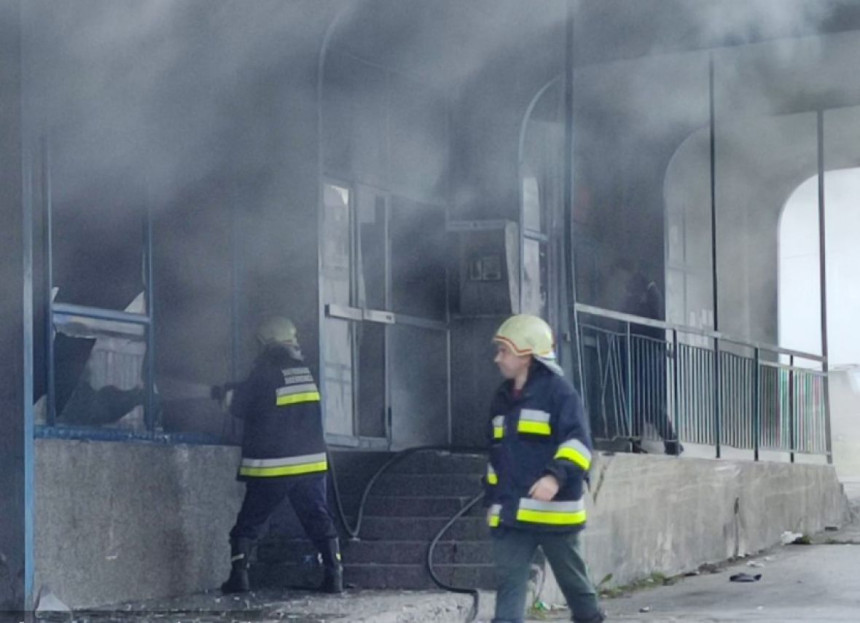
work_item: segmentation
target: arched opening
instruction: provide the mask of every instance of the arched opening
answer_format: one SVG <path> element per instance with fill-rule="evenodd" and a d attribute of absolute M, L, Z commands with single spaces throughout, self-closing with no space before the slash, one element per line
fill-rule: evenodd
<path fill-rule="evenodd" d="M 856 206 L 860 185 L 860 167 L 828 171 L 824 178 L 826 214 L 825 239 L 827 322 L 831 419 L 834 462 L 841 478 L 857 478 L 860 474 L 860 417 L 860 336 L 856 333 L 855 319 L 860 313 L 860 295 L 853 279 L 854 268 L 860 261 L 860 251 L 856 244 L 856 234 L 860 229 L 860 214 Z M 779 255 L 778 299 L 780 344 L 786 348 L 821 353 L 822 347 L 821 296 L 818 196 L 819 179 L 817 175 L 808 179 L 797 187 L 786 202 L 780 220 L 778 233 Z"/>
<path fill-rule="evenodd" d="M 785 205 L 779 227 L 779 341 L 785 348 L 821 353 L 820 257 L 819 249 L 818 196 L 818 175 L 803 182 L 791 195 Z M 860 313 L 860 293 L 853 286 L 852 266 L 860 262 L 860 249 L 856 244 L 856 232 L 860 231 L 860 214 L 856 207 L 860 184 L 860 167 L 826 172 L 825 176 L 826 198 L 826 271 L 828 308 L 829 358 L 831 367 L 860 364 L 860 337 L 856 331 L 856 318 Z"/>

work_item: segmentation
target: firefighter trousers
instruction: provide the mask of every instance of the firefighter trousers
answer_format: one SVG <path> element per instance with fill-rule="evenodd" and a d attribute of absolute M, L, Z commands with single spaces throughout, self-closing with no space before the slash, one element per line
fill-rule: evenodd
<path fill-rule="evenodd" d="M 261 536 L 267 521 L 283 501 L 288 498 L 308 538 L 317 543 L 338 537 L 337 533 L 327 501 L 326 488 L 326 473 L 307 476 L 264 478 L 249 478 L 246 482 L 246 490 L 243 503 L 234 526 L 230 533 L 231 539 L 245 538 L 255 541 Z"/>
<path fill-rule="evenodd" d="M 573 621 L 577 623 L 599 623 L 605 619 L 599 607 L 596 592 L 581 553 L 578 532 L 564 533 L 553 533 L 521 530 L 506 528 L 494 528 L 492 538 L 496 573 L 497 596 L 494 623 L 523 623 L 531 561 L 536 550 L 540 545 L 572 612 Z"/>

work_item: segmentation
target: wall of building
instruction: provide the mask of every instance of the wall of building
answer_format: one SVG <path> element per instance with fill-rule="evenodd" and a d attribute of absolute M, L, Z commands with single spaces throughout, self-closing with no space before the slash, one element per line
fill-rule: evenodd
<path fill-rule="evenodd" d="M 181 594 L 215 588 L 226 576 L 229 566 L 228 533 L 240 505 L 243 487 L 234 480 L 239 448 L 218 446 L 186 446 L 38 440 L 36 458 L 36 587 L 48 586 L 62 601 L 74 608 L 121 601 Z"/>
<path fill-rule="evenodd" d="M 243 487 L 234 480 L 238 449 L 220 446 L 189 446 L 37 440 L 36 588 L 47 586 L 70 607 L 83 607 L 216 589 L 229 570 L 228 533 L 241 502 Z M 675 458 L 652 455 L 600 456 L 593 473 L 588 525 L 584 538 L 586 555 L 596 582 L 612 573 L 611 585 L 622 585 L 656 572 L 671 575 L 693 570 L 701 564 L 755 552 L 777 544 L 783 531 L 814 533 L 845 521 L 847 506 L 833 467 L 821 465 Z M 387 457 L 381 453 L 343 452 L 334 456 L 346 513 L 352 514 L 362 486 Z M 272 521 L 279 535 L 301 537 L 301 530 L 286 505 Z M 552 603 L 562 600 L 550 580 L 543 598 Z"/>
<path fill-rule="evenodd" d="M 79 608 L 152 598 L 159 598 L 217 589 L 229 573 L 229 533 L 240 507 L 245 487 L 234 479 L 240 455 L 238 447 L 73 441 L 40 439 L 36 445 L 36 590 L 48 588 L 69 607 Z M 389 456 L 383 453 L 345 451 L 332 453 L 345 513 L 352 518 L 366 482 Z M 288 503 L 283 505 L 271 518 L 269 529 L 280 537 L 302 538 L 303 531 Z"/>
<path fill-rule="evenodd" d="M 732 557 L 755 553 L 778 544 L 784 531 L 809 534 L 823 531 L 825 527 L 843 525 L 848 517 L 847 502 L 833 466 L 823 465 L 696 459 L 619 454 L 612 456 L 601 455 L 593 470 L 588 525 L 584 534 L 584 548 L 593 578 L 597 583 L 611 574 L 610 586 L 622 586 L 656 572 L 670 576 L 694 570 L 704 563 L 724 561 Z M 543 598 L 552 604 L 564 599 L 552 580 L 547 585 Z"/>
<path fill-rule="evenodd" d="M 860 366 L 847 366 L 830 371 L 829 379 L 831 427 L 834 465 L 839 476 L 844 481 L 860 481 Z"/>

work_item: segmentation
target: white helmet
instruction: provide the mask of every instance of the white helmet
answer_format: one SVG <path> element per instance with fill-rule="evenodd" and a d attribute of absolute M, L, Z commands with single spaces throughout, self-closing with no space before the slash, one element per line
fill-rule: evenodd
<path fill-rule="evenodd" d="M 271 316 L 262 321 L 259 326 L 256 333 L 256 337 L 260 345 L 264 348 L 273 345 L 281 345 L 286 347 L 294 358 L 298 359 L 302 359 L 299 343 L 297 337 L 297 330 L 294 324 L 290 319 L 280 316 Z"/>
<path fill-rule="evenodd" d="M 522 356 L 531 355 L 556 374 L 562 375 L 563 371 L 558 364 L 554 346 L 554 340 L 551 328 L 544 320 L 536 316 L 524 314 L 509 317 L 499 328 L 492 341 L 507 345 L 515 355 Z"/>

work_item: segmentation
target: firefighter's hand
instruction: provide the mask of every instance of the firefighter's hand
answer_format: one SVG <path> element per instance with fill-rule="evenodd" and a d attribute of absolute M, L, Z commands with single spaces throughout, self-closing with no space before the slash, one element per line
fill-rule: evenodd
<path fill-rule="evenodd" d="M 529 491 L 529 496 L 534 499 L 541 501 L 547 502 L 552 500 L 558 492 L 559 488 L 559 482 L 553 475 L 545 475 L 538 480 L 531 488 Z"/>
<path fill-rule="evenodd" d="M 220 402 L 221 409 L 225 412 L 229 413 L 233 401 L 234 391 L 233 389 L 229 389 L 224 392 Z"/>
<path fill-rule="evenodd" d="M 225 391 L 225 387 L 221 385 L 213 385 L 210 389 L 210 398 L 220 403 L 224 396 Z"/>

